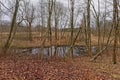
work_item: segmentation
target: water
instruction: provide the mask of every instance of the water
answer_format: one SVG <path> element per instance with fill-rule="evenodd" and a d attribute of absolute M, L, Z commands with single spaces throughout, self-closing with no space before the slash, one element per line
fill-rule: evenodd
<path fill-rule="evenodd" d="M 55 51 L 55 46 L 51 46 L 53 47 L 39 48 L 25 49 L 13 49 L 13 52 L 18 53 L 26 53 L 31 54 L 29 53 L 34 54 L 43 54 L 44 56 L 48 56 L 49 53 L 52 57 L 54 55 Z M 87 55 L 87 51 L 86 47 L 82 46 L 74 46 L 73 49 L 73 56 L 86 56 Z M 62 57 L 66 56 L 67 53 L 70 53 L 68 51 L 70 47 L 71 46 L 61 46 L 57 47 L 57 55 Z M 95 54 L 96 52 L 96 48 L 94 45 L 92 48 L 92 53 Z M 52 51 L 51 52 L 51 50 L 52 50 Z"/>

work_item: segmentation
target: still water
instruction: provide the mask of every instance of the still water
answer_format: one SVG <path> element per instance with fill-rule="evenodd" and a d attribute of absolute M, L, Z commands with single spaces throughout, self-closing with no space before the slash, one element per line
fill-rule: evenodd
<path fill-rule="evenodd" d="M 24 49 L 13 49 L 12 51 L 16 53 L 22 53 L 35 54 L 43 54 L 44 56 L 48 56 L 48 54 L 52 54 L 50 55 L 53 56 L 55 52 L 55 46 L 51 46 L 53 47 L 38 48 Z M 82 46 L 74 46 L 73 49 L 73 56 L 86 56 L 87 55 L 87 51 L 86 47 Z M 56 51 L 58 56 L 64 57 L 68 52 L 70 47 L 71 46 L 61 46 L 57 47 L 57 50 Z M 94 46 L 93 45 L 92 49 L 91 49 L 93 54 L 95 54 L 97 50 L 98 49 Z"/>

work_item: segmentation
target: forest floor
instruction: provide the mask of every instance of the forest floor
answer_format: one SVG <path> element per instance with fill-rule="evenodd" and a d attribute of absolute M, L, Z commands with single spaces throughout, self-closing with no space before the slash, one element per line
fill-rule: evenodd
<path fill-rule="evenodd" d="M 17 55 L 13 55 L 6 57 L 1 57 L 0 60 L 0 80 L 120 80 L 120 60 L 119 58 L 120 56 L 117 56 L 117 64 L 112 64 L 112 58 L 110 54 L 105 54 L 103 55 L 102 55 L 96 60 L 92 62 L 90 62 L 90 57 L 77 57 L 70 59 L 72 58 L 63 59 L 59 58 L 45 59 L 41 60 L 36 58 L 38 57 L 35 55 Z"/>
<path fill-rule="evenodd" d="M 106 53 L 98 57 L 98 59 L 92 62 L 90 62 L 91 57 L 76 57 L 71 59 L 67 58 L 63 59 L 59 58 L 54 59 L 44 59 L 42 60 L 36 58 L 39 56 L 33 55 L 35 54 L 29 55 L 16 55 L 14 54 L 5 56 L 0 58 L 0 80 L 120 80 L 120 54 L 117 54 L 117 64 L 112 64 L 112 50 L 111 50 L 107 52 L 103 52 Z M 19 38 L 21 39 L 16 38 L 15 40 L 14 38 L 12 45 L 10 46 L 17 47 L 23 47 L 21 48 L 27 47 L 31 47 L 39 46 L 43 45 L 44 38 L 41 42 L 40 38 L 34 38 L 34 40 L 33 41 L 23 40 L 25 38 Z M 66 36 L 64 37 L 62 37 L 56 42 L 54 38 L 51 39 L 53 39 L 52 43 L 55 43 L 52 45 L 69 45 L 70 41 L 68 37 Z M 95 45 L 97 44 L 97 37 L 92 38 L 92 44 Z M 75 44 L 76 45 L 84 45 L 84 42 L 80 43 L 80 39 L 78 39 Z M 5 42 L 6 38 L 2 38 L 0 45 L 2 47 Z M 49 46 L 48 41 L 46 38 L 44 45 Z M 117 52 L 120 53 L 120 50 Z"/>

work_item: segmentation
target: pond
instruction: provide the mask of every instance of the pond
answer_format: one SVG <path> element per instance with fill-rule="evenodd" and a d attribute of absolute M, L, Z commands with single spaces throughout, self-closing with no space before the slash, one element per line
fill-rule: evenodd
<path fill-rule="evenodd" d="M 12 52 L 17 53 L 22 53 L 35 54 L 43 54 L 44 56 L 48 56 L 50 53 L 52 57 L 53 56 L 55 52 L 55 46 L 50 46 L 52 47 L 38 48 L 30 48 L 26 49 L 28 48 L 24 49 L 13 49 Z M 87 50 L 85 46 L 74 46 L 73 49 L 73 56 L 76 56 L 74 57 L 79 56 L 87 56 Z M 56 51 L 58 56 L 63 57 L 67 54 L 70 48 L 70 46 L 63 45 L 65 46 L 61 46 L 57 47 L 57 50 Z M 92 49 L 91 48 L 93 54 L 96 54 L 97 48 L 98 47 L 93 46 Z"/>

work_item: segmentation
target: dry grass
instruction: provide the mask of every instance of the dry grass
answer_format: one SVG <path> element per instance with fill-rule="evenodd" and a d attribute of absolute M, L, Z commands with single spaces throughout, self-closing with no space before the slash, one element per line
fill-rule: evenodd
<path fill-rule="evenodd" d="M 32 34 L 33 38 L 33 41 L 29 41 L 28 38 L 28 33 L 26 32 L 19 32 L 18 34 L 17 32 L 12 43 L 11 47 L 22 47 L 20 48 L 24 47 L 22 48 L 27 47 L 32 47 L 39 46 L 43 45 L 44 44 L 42 44 L 45 39 L 44 45 L 46 45 L 44 46 L 49 46 L 50 44 L 50 40 L 49 42 L 48 38 L 44 37 L 40 37 L 41 33 L 37 32 L 33 32 Z M 59 31 L 58 35 L 59 35 L 57 40 L 55 40 L 55 38 L 54 34 L 55 34 L 53 31 L 52 40 L 52 45 L 70 45 L 70 32 L 65 32 L 61 37 L 61 33 Z M 9 33 L 4 33 L 0 34 L 1 35 L 2 35 L 0 39 L 1 43 L 0 42 L 0 47 L 4 47 L 3 46 L 5 43 L 7 39 Z M 78 40 L 77 38 L 75 45 L 85 45 L 85 39 L 83 38 L 79 38 L 78 36 Z M 90 43 L 93 45 L 97 45 L 98 43 L 98 37 L 96 36 L 91 35 L 92 39 L 91 37 L 92 41 L 91 39 L 92 42 Z M 105 38 L 105 43 L 101 43 L 101 44 L 106 45 L 107 38 Z M 113 40 L 112 43 L 109 45 L 113 45 Z M 75 38 L 75 35 L 74 36 Z"/>

